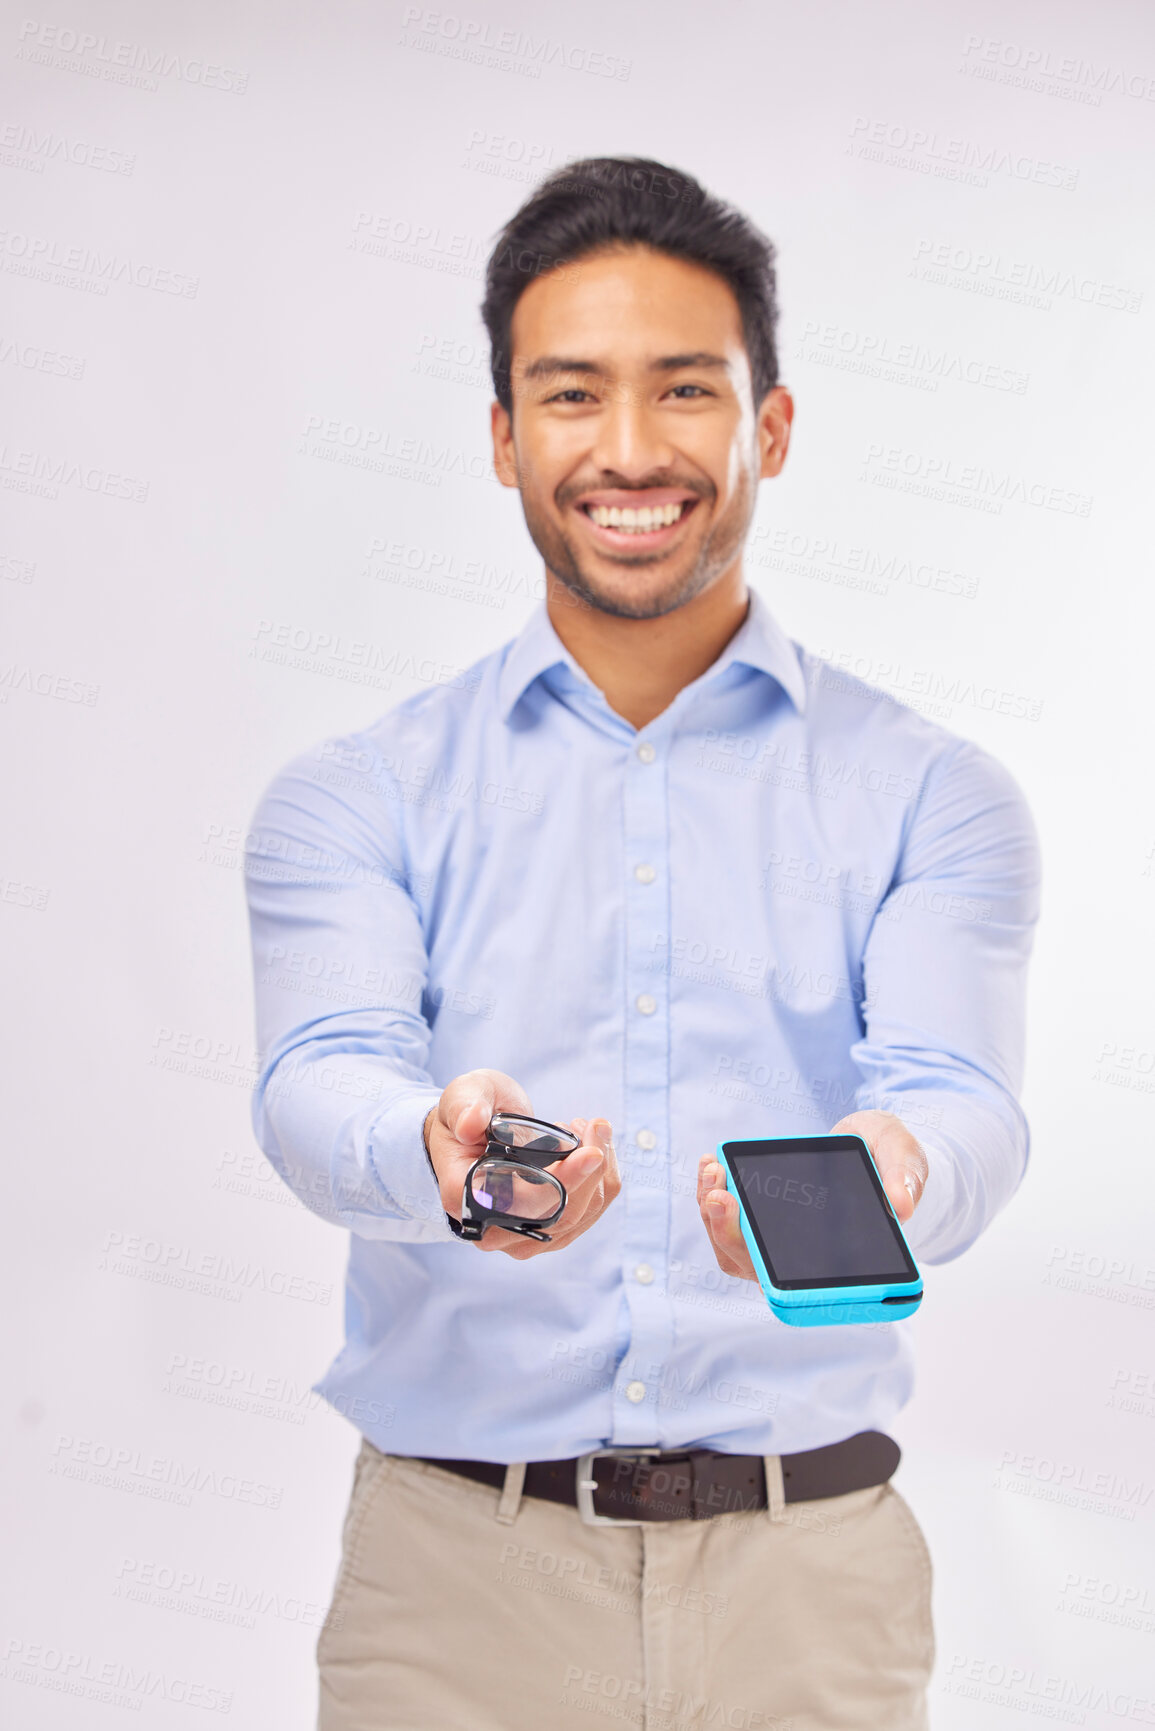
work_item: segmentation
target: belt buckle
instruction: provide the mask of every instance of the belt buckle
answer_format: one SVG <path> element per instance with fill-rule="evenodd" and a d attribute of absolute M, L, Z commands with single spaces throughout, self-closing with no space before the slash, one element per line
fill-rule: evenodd
<path fill-rule="evenodd" d="M 578 1458 L 576 1469 L 576 1503 L 582 1522 L 591 1526 L 640 1526 L 645 1524 L 641 1519 L 621 1516 L 602 1515 L 595 1512 L 594 1497 L 598 1486 L 593 1474 L 593 1463 L 599 1459 L 661 1455 L 664 1451 L 658 1446 L 622 1446 L 594 1450 Z"/>

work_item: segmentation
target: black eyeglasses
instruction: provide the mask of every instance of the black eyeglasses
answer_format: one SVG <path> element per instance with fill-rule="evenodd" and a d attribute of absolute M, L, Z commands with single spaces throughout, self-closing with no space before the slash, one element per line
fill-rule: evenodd
<path fill-rule="evenodd" d="M 581 1147 L 580 1136 L 550 1122 L 512 1113 L 494 1114 L 487 1128 L 485 1153 L 471 1166 L 464 1181 L 461 1221 L 447 1214 L 448 1222 L 458 1237 L 477 1242 L 491 1224 L 545 1242 L 552 1241 L 544 1228 L 556 1223 L 564 1211 L 568 1193 L 558 1177 L 542 1169 Z"/>

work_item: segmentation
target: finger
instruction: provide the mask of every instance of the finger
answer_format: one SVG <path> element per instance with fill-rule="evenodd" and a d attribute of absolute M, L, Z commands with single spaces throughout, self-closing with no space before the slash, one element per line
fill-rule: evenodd
<path fill-rule="evenodd" d="M 622 1177 L 612 1133 L 612 1129 L 607 1120 L 608 1138 L 606 1185 L 607 1189 L 607 1203 L 620 1193 L 622 1186 Z"/>
<path fill-rule="evenodd" d="M 550 1245 L 495 1226 L 490 1226 L 476 1243 L 475 1247 L 487 1252 L 499 1251 L 521 1261 L 549 1249 Z"/>
<path fill-rule="evenodd" d="M 924 1182 L 915 1167 L 904 1162 L 899 1162 L 889 1166 L 881 1175 L 884 1188 L 900 1223 L 908 1222 L 921 1198 Z"/>
<path fill-rule="evenodd" d="M 591 1226 L 621 1189 L 621 1180 L 612 1139 L 612 1128 L 607 1119 L 595 1119 L 588 1125 L 586 1141 L 575 1151 L 550 1167 L 566 1187 L 567 1199 L 565 1211 L 553 1232 L 560 1247 Z"/>
<path fill-rule="evenodd" d="M 914 1136 L 897 1118 L 892 1118 L 877 1136 L 872 1152 L 885 1190 L 900 1223 L 910 1219 L 921 1198 L 928 1170 L 925 1152 Z"/>
<path fill-rule="evenodd" d="M 612 1129 L 608 1120 L 599 1118 L 591 1121 L 579 1120 L 571 1121 L 576 1134 L 583 1134 L 583 1139 L 578 1148 L 547 1166 L 546 1170 L 559 1177 L 571 1195 L 595 1175 L 601 1176 L 616 1170 L 616 1155 L 613 1148 Z M 578 1130 L 578 1124 L 587 1125 L 584 1133 Z"/>
<path fill-rule="evenodd" d="M 700 1210 L 708 1192 L 714 1189 L 725 1192 L 727 1188 L 726 1173 L 715 1155 L 703 1155 L 699 1163 L 697 1183 L 697 1199 Z"/>
<path fill-rule="evenodd" d="M 563 1165 L 558 1175 L 567 1192 L 564 1211 L 555 1229 L 557 1234 L 566 1239 L 574 1236 L 595 1218 L 601 1210 L 606 1174 L 605 1156 L 599 1151 L 581 1151 L 570 1157 L 569 1166 Z"/>
<path fill-rule="evenodd" d="M 463 1101 L 453 1114 L 448 1127 L 457 1142 L 471 1153 L 480 1153 L 485 1143 L 485 1130 L 493 1114 L 492 1096 L 482 1094 Z"/>
<path fill-rule="evenodd" d="M 614 1187 L 614 1195 L 620 1187 L 621 1180 L 611 1122 L 604 1118 L 598 1118 L 592 1121 L 591 1132 L 595 1143 L 603 1152 L 605 1161 L 604 1178 L 605 1183 Z"/>
<path fill-rule="evenodd" d="M 440 1118 L 444 1126 L 465 1147 L 480 1149 L 490 1119 L 496 1111 L 510 1111 L 533 1115 L 529 1097 L 517 1082 L 505 1073 L 488 1069 L 478 1069 L 457 1078 L 444 1090 L 440 1104 Z"/>
<path fill-rule="evenodd" d="M 884 1188 L 899 1221 L 903 1223 L 909 1220 L 922 1197 L 928 1170 L 927 1157 L 921 1145 L 898 1116 L 872 1109 L 849 1115 L 834 1126 L 831 1134 L 851 1133 L 859 1136 L 867 1143 Z"/>
<path fill-rule="evenodd" d="M 725 1273 L 748 1279 L 755 1279 L 753 1265 L 740 1228 L 737 1196 L 717 1188 L 707 1190 L 703 1203 L 702 1214 L 720 1265 Z"/>
<path fill-rule="evenodd" d="M 551 1250 L 563 1248 L 597 1219 L 620 1189 L 621 1183 L 610 1121 L 603 1118 L 588 1120 L 575 1118 L 570 1120 L 570 1128 L 583 1139 L 578 1148 L 544 1168 L 559 1177 L 566 1190 L 566 1205 L 562 1218 L 549 1229 L 550 1242 L 546 1244 L 497 1227 L 488 1228 L 480 1242 L 481 1247 L 501 1250 L 519 1260 Z"/>

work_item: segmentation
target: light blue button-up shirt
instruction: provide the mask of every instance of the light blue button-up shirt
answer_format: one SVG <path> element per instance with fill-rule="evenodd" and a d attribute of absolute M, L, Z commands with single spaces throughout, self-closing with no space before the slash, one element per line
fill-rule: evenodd
<path fill-rule="evenodd" d="M 329 740 L 291 763 L 272 781 L 253 820 L 247 865 L 261 1062 L 253 1119 L 260 1146 L 305 1204 L 350 1234 L 345 1345 L 317 1388 L 385 1452 L 507 1461 L 562 1458 L 607 1445 L 648 1444 L 762 1454 L 808 1449 L 888 1422 L 910 1393 L 912 1371 L 906 1323 L 793 1330 L 774 1319 L 757 1286 L 720 1273 L 694 1200 L 698 1158 L 723 1138 L 825 1134 L 846 1112 L 873 1105 L 899 1114 L 926 1147 L 930 1177 L 907 1236 L 923 1264 L 961 1253 L 1015 1190 L 1026 1162 L 1028 1131 L 1016 1097 L 1023 1061 L 1024 979 L 1038 899 L 1038 842 L 1015 780 L 985 751 L 792 644 L 755 593 L 746 620 L 716 662 L 640 732 L 616 713 L 562 644 L 542 604 L 518 637 L 456 680 L 406 700 L 364 731 Z M 448 1081 L 482 1066 L 510 1073 L 548 1120 L 604 1114 L 613 1124 L 624 1188 L 597 1224 L 565 1250 L 522 1261 L 481 1253 L 451 1236 L 422 1144 L 422 1121 Z"/>

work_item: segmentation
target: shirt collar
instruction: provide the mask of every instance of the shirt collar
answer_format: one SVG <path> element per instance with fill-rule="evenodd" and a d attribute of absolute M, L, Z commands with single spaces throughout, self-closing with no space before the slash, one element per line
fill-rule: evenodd
<path fill-rule="evenodd" d="M 796 650 L 757 591 L 750 588 L 748 616 L 715 663 L 701 676 L 703 681 L 714 678 L 734 662 L 756 668 L 776 680 L 800 714 L 805 708 L 806 683 Z M 543 599 L 509 647 L 498 681 L 499 713 L 506 722 L 519 699 L 541 675 L 561 663 L 592 692 L 596 688 L 556 634 Z"/>

